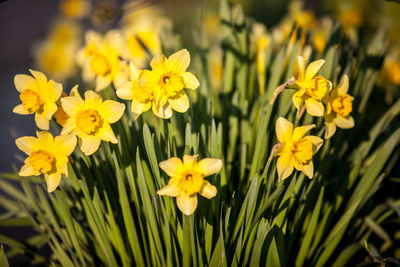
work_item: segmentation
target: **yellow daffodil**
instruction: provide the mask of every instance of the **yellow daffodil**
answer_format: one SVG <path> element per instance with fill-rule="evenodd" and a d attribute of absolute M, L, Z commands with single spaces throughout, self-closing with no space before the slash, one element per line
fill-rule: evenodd
<path fill-rule="evenodd" d="M 96 85 L 96 91 L 100 91 L 108 86 L 112 83 L 116 87 L 123 83 L 128 79 L 128 67 L 126 63 L 120 60 L 120 51 L 122 51 L 123 42 L 123 38 L 118 31 L 110 30 L 103 38 L 99 33 L 92 31 L 88 31 L 86 35 L 86 47 L 78 53 L 78 61 L 83 67 L 82 73 L 85 81 L 90 82 L 95 81 Z"/>
<path fill-rule="evenodd" d="M 305 133 L 309 131 L 315 127 L 315 124 L 297 127 L 293 130 L 293 124 L 284 118 L 283 117 L 279 117 L 276 122 L 276 133 L 279 143 L 276 150 L 273 152 L 273 156 L 279 156 L 277 163 L 277 169 L 279 180 L 286 179 L 292 173 L 294 168 L 299 171 L 301 171 L 311 179 L 313 176 L 314 168 L 312 160 L 312 156 L 317 152 L 323 143 L 322 139 L 316 136 L 309 135 L 304 137 Z"/>
<path fill-rule="evenodd" d="M 63 127 L 66 123 L 69 117 L 67 113 L 65 112 L 61 106 L 61 101 L 58 102 L 59 106 L 55 114 L 54 115 L 57 125 L 58 124 Z M 80 97 L 78 90 L 78 85 L 75 85 L 71 90 L 69 96 L 78 96 Z M 62 95 L 62 97 L 66 97 L 67 96 L 64 92 Z"/>
<path fill-rule="evenodd" d="M 142 113 L 147 111 L 151 108 L 152 104 L 153 96 L 153 92 L 149 90 L 145 90 L 139 86 L 139 78 L 141 71 L 136 68 L 131 62 L 130 65 L 130 80 L 124 83 L 119 87 L 117 89 L 116 93 L 119 98 L 126 100 L 132 100 L 131 107 L 131 112 L 136 120 Z"/>
<path fill-rule="evenodd" d="M 35 114 L 35 120 L 36 124 L 40 129 L 47 130 L 49 129 L 49 122 L 57 109 L 56 101 L 60 98 L 63 89 L 61 84 L 50 80 L 48 81 L 45 75 L 39 71 L 30 70 L 33 77 L 23 74 L 17 74 L 14 79 L 14 83 L 17 90 L 20 94 L 20 99 L 22 104 L 16 106 L 13 110 L 14 113 L 25 115 L 28 114 Z"/>
<path fill-rule="evenodd" d="M 386 57 L 383 65 L 382 72 L 382 77 L 384 81 L 396 86 L 400 85 L 400 56 L 397 60 L 395 57 L 389 57 Z"/>
<path fill-rule="evenodd" d="M 91 6 L 90 1 L 86 0 L 62 0 L 60 6 L 61 13 L 65 15 L 66 17 L 75 19 L 78 18 L 82 18 L 88 14 L 90 10 Z"/>
<path fill-rule="evenodd" d="M 332 26 L 332 20 L 328 18 L 322 18 L 319 22 L 318 26 L 312 33 L 312 41 L 313 45 L 316 50 L 320 55 L 324 52 L 328 39 Z"/>
<path fill-rule="evenodd" d="M 337 127 L 345 129 L 353 128 L 354 124 L 354 119 L 350 115 L 352 109 L 352 105 L 353 97 L 347 94 L 349 83 L 348 76 L 344 75 L 339 85 L 332 90 L 324 99 L 324 101 L 326 104 L 326 112 L 324 115 L 325 126 L 326 126 L 324 139 L 327 139 L 334 135 Z"/>
<path fill-rule="evenodd" d="M 125 105 L 111 100 L 102 101 L 101 96 L 90 90 L 85 92 L 85 101 L 79 96 L 69 96 L 61 98 L 62 107 L 63 109 L 69 117 L 65 123 L 61 133 L 62 135 L 71 134 L 77 135 L 80 139 L 80 148 L 86 155 L 90 155 L 97 151 L 101 141 L 102 140 L 107 142 L 118 143 L 110 124 L 114 123 L 121 118 L 125 109 Z"/>
<path fill-rule="evenodd" d="M 223 51 L 220 45 L 216 45 L 211 48 L 209 56 L 208 65 L 210 73 L 212 85 L 217 91 L 221 90 L 222 81 L 223 77 Z"/>
<path fill-rule="evenodd" d="M 16 144 L 20 150 L 28 155 L 24 162 L 25 163 L 19 171 L 19 176 L 37 176 L 43 174 L 46 180 L 48 192 L 54 191 L 58 186 L 61 180 L 61 174 L 68 176 L 68 170 L 67 166 L 68 160 L 68 156 L 74 151 L 77 141 L 76 137 L 72 135 L 56 136 L 55 138 L 48 132 L 42 131 L 44 132 L 37 132 L 37 137 L 27 136 L 16 139 Z"/>
<path fill-rule="evenodd" d="M 219 172 L 222 167 L 222 161 L 219 159 L 207 158 L 197 161 L 197 155 L 189 156 L 191 155 L 183 155 L 183 162 L 178 158 L 174 157 L 164 161 L 160 162 L 159 166 L 163 170 L 171 177 L 167 185 L 158 191 L 156 192 L 161 195 L 176 197 L 177 205 L 180 210 L 186 215 L 190 215 L 193 214 L 197 207 L 198 202 L 197 193 L 209 199 L 215 197 L 217 193 L 217 188 L 203 178 Z"/>
<path fill-rule="evenodd" d="M 152 106 L 152 110 L 157 117 L 164 118 L 170 118 L 172 115 L 172 109 L 183 114 L 189 107 L 189 100 L 183 89 L 186 88 L 194 90 L 199 86 L 199 82 L 194 75 L 186 70 L 190 63 L 190 57 L 189 53 L 185 48 L 173 54 L 168 59 L 163 55 L 158 55 L 154 57 L 150 63 L 152 69 L 151 71 L 147 70 L 142 71 L 139 78 L 139 86 L 145 91 L 150 94 L 153 93 Z"/>
<path fill-rule="evenodd" d="M 331 87 L 331 82 L 326 79 L 321 75 L 315 76 L 325 62 L 324 60 L 317 60 L 309 64 L 307 68 L 305 68 L 305 63 L 303 57 L 299 56 L 297 61 L 295 75 L 295 85 L 297 86 L 298 90 L 292 97 L 294 105 L 295 105 L 299 112 L 304 103 L 307 113 L 313 116 L 323 116 L 324 112 L 324 106 L 322 103 L 322 99 L 327 93 Z"/>
<path fill-rule="evenodd" d="M 48 38 L 51 42 L 57 43 L 59 45 L 65 45 L 76 44 L 80 42 L 81 29 L 79 24 L 73 21 L 64 19 L 60 19 L 55 22 L 52 26 L 49 33 Z"/>

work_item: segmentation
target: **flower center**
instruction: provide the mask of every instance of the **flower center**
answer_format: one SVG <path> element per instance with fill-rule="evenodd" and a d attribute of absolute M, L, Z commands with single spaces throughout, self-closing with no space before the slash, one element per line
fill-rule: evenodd
<path fill-rule="evenodd" d="M 308 140 L 304 138 L 301 139 L 293 143 L 291 151 L 296 161 L 302 164 L 303 164 L 312 159 L 313 151 L 313 144 Z"/>
<path fill-rule="evenodd" d="M 45 102 L 45 100 L 41 98 L 39 94 L 36 92 L 30 89 L 25 89 L 20 95 L 20 99 L 25 110 L 26 110 L 32 113 L 37 111 L 41 111 Z"/>
<path fill-rule="evenodd" d="M 103 122 L 102 118 L 96 110 L 92 109 L 88 109 L 88 110 L 79 111 L 76 117 L 76 124 L 79 130 L 80 130 L 84 133 L 90 135 L 95 135 L 101 127 Z"/>
<path fill-rule="evenodd" d="M 199 192 L 202 188 L 204 182 L 203 177 L 200 173 L 195 172 L 191 171 L 186 171 L 184 174 L 183 173 L 179 182 L 179 187 L 181 192 L 184 192 L 184 194 L 189 196 Z"/>
<path fill-rule="evenodd" d="M 182 77 L 173 73 L 169 72 L 162 75 L 159 81 L 160 86 L 167 96 L 168 97 L 173 97 L 175 96 L 183 89 L 184 85 Z"/>
<path fill-rule="evenodd" d="M 90 69 L 96 74 L 100 76 L 104 76 L 108 74 L 111 70 L 111 68 L 108 59 L 103 55 L 99 53 L 97 53 L 92 55 L 90 61 L 89 60 Z"/>
<path fill-rule="evenodd" d="M 350 95 L 346 94 L 345 95 L 335 98 L 332 103 L 332 107 L 334 111 L 335 112 L 343 117 L 345 117 L 349 115 L 351 113 L 352 109 L 352 99 Z"/>
<path fill-rule="evenodd" d="M 51 171 L 55 168 L 55 164 L 56 160 L 52 153 L 42 150 L 37 150 L 39 151 L 32 152 L 30 156 L 28 157 L 29 163 L 30 166 L 37 172 L 39 172 L 43 174 L 47 173 Z"/>
<path fill-rule="evenodd" d="M 325 96 L 328 89 L 328 85 L 327 81 L 324 77 L 320 76 L 318 76 L 311 80 L 310 84 L 306 89 L 308 95 L 318 100 L 320 100 Z"/>

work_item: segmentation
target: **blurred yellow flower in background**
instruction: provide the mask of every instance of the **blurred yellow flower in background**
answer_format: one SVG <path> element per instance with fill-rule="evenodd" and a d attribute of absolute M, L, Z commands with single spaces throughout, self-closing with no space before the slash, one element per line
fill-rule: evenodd
<path fill-rule="evenodd" d="M 354 127 L 354 119 L 350 115 L 352 109 L 352 105 L 353 97 L 347 94 L 349 83 L 348 76 L 344 75 L 341 81 L 338 86 L 333 89 L 324 99 L 324 101 L 326 104 L 326 111 L 324 115 L 325 126 L 326 126 L 324 138 L 327 139 L 334 135 L 336 131 L 336 127 L 347 129 Z"/>
<path fill-rule="evenodd" d="M 19 176 L 37 176 L 43 174 L 46 180 L 48 192 L 53 192 L 58 186 L 61 180 L 61 174 L 68 176 L 68 170 L 67 166 L 68 160 L 68 156 L 74 151 L 77 141 L 76 137 L 72 135 L 56 136 L 54 139 L 51 133 L 43 131 L 44 132 L 37 132 L 37 137 L 27 136 L 16 139 L 16 144 L 19 149 L 28 155 L 24 162 L 24 163 L 19 172 Z"/>
<path fill-rule="evenodd" d="M 211 80 L 213 87 L 218 91 L 222 90 L 221 89 L 223 76 L 223 51 L 220 45 L 218 44 L 212 47 L 210 51 L 210 57 L 209 55 L 208 65 L 211 78 Z"/>
<path fill-rule="evenodd" d="M 304 103 L 307 113 L 313 116 L 323 116 L 324 112 L 324 107 L 322 103 L 322 99 L 327 93 L 331 87 L 331 83 L 322 76 L 321 75 L 315 76 L 325 62 L 325 61 L 321 59 L 311 62 L 306 69 L 304 60 L 302 56 L 299 56 L 297 62 L 295 69 L 295 85 L 297 86 L 298 90 L 292 97 L 294 104 L 299 112 Z"/>
<path fill-rule="evenodd" d="M 199 86 L 199 82 L 195 76 L 191 73 L 186 71 L 190 63 L 190 54 L 185 48 L 173 54 L 167 58 L 163 55 L 156 55 L 150 63 L 152 70 L 143 70 L 139 78 L 139 86 L 145 91 L 153 94 L 152 105 L 152 110 L 156 116 L 166 119 L 172 117 L 172 109 L 183 114 L 189 107 L 189 100 L 183 88 L 194 90 Z"/>
<path fill-rule="evenodd" d="M 128 66 L 126 62 L 119 60 L 120 53 L 123 49 L 123 38 L 119 31 L 113 30 L 108 31 L 104 36 L 94 31 L 90 30 L 85 35 L 86 44 L 85 48 L 78 53 L 78 63 L 83 67 L 82 71 L 83 79 L 87 82 L 91 82 L 95 81 L 96 87 L 96 91 L 100 91 L 113 83 L 114 87 L 117 87 L 128 79 Z"/>
<path fill-rule="evenodd" d="M 25 115 L 28 114 L 35 114 L 35 121 L 38 128 L 45 130 L 49 130 L 49 122 L 57 109 L 56 101 L 59 99 L 62 93 L 62 85 L 52 80 L 48 81 L 45 75 L 39 71 L 29 70 L 34 77 L 23 74 L 17 74 L 14 79 L 14 83 L 17 90 L 20 94 L 20 99 L 22 103 L 13 108 L 14 113 Z"/>
<path fill-rule="evenodd" d="M 312 135 L 304 136 L 306 132 L 310 131 L 311 129 L 316 128 L 314 124 L 293 128 L 293 124 L 281 116 L 276 121 L 275 129 L 277 138 L 279 142 L 278 148 L 273 152 L 273 156 L 279 156 L 277 163 L 277 168 L 278 176 L 280 180 L 286 179 L 292 173 L 294 168 L 299 171 L 301 171 L 310 178 L 313 178 L 314 168 L 312 160 L 313 155 L 317 152 L 324 142 L 321 138 Z"/>
<path fill-rule="evenodd" d="M 103 102 L 100 96 L 92 91 L 90 90 L 85 92 L 85 99 L 83 100 L 79 95 L 75 96 L 68 96 L 61 99 L 62 108 L 69 117 L 66 122 L 61 132 L 62 135 L 71 134 L 77 135 L 80 139 L 80 148 L 86 155 L 90 155 L 96 152 L 102 140 L 107 142 L 118 143 L 110 124 L 117 122 L 122 116 L 125 109 L 125 105 L 112 100 L 107 100 Z"/>
<path fill-rule="evenodd" d="M 266 28 L 263 24 L 259 23 L 254 23 L 253 28 L 253 44 L 255 47 L 255 52 L 258 82 L 260 92 L 263 93 L 265 89 L 266 77 L 266 53 L 271 41 L 270 35 L 267 33 Z"/>
<path fill-rule="evenodd" d="M 91 5 L 89 0 L 62 0 L 60 4 L 60 10 L 63 15 L 69 18 L 74 19 L 79 19 L 85 17 L 89 12 L 91 8 Z"/>
<path fill-rule="evenodd" d="M 204 197 L 210 199 L 216 196 L 217 192 L 217 188 L 205 179 L 204 178 L 219 172 L 222 167 L 222 161 L 219 159 L 211 158 L 207 158 L 197 161 L 197 155 L 189 156 L 191 155 L 183 155 L 183 161 L 179 158 L 173 157 L 159 163 L 160 168 L 165 171 L 167 175 L 171 177 L 167 185 L 157 191 L 157 194 L 173 197 L 176 197 L 177 205 L 180 210 L 186 215 L 190 215 L 193 214 L 197 207 L 198 202 L 197 193 L 198 193 Z"/>

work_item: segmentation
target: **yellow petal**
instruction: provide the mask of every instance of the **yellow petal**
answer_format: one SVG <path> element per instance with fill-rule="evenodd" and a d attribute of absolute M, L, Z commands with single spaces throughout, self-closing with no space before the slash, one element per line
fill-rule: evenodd
<path fill-rule="evenodd" d="M 305 137 L 304 138 L 308 140 L 314 145 L 313 148 L 313 155 L 319 150 L 322 145 L 324 141 L 323 139 L 317 136 L 310 135 Z"/>
<path fill-rule="evenodd" d="M 37 127 L 43 130 L 48 130 L 49 128 L 49 121 L 46 117 L 46 116 L 36 113 L 35 114 L 35 120 Z"/>
<path fill-rule="evenodd" d="M 23 177 L 30 176 L 36 176 L 41 174 L 37 172 L 30 166 L 31 165 L 26 164 L 22 166 L 18 174 L 21 176 L 25 176 Z"/>
<path fill-rule="evenodd" d="M 159 195 L 163 195 L 172 197 L 176 197 L 179 196 L 180 192 L 180 190 L 177 183 L 175 179 L 170 179 L 169 183 L 161 189 L 157 191 L 158 196 Z"/>
<path fill-rule="evenodd" d="M 122 116 L 124 112 L 125 108 L 125 105 L 121 103 L 111 100 L 105 100 L 101 105 L 101 116 L 110 123 L 114 123 L 119 120 Z"/>
<path fill-rule="evenodd" d="M 47 185 L 47 189 L 49 193 L 53 192 L 58 186 L 60 184 L 61 178 L 61 173 L 57 173 L 51 174 L 50 175 L 46 174 L 45 177 Z"/>
<path fill-rule="evenodd" d="M 133 84 L 131 81 L 127 81 L 119 86 L 116 91 L 117 96 L 122 99 L 127 100 L 131 100 L 132 98 L 132 89 L 131 91 L 132 85 Z"/>
<path fill-rule="evenodd" d="M 52 80 L 51 79 L 48 83 L 48 90 L 46 90 L 46 96 L 50 101 L 55 102 L 61 97 L 63 91 L 63 87 L 61 83 L 58 83 Z"/>
<path fill-rule="evenodd" d="M 104 89 L 110 85 L 112 80 L 111 77 L 112 76 L 97 76 L 96 79 L 96 91 L 100 91 Z"/>
<path fill-rule="evenodd" d="M 140 70 L 137 68 L 135 66 L 132 62 L 130 62 L 129 67 L 130 81 L 135 81 L 139 78 L 140 74 Z"/>
<path fill-rule="evenodd" d="M 169 98 L 168 101 L 172 108 L 173 109 L 178 112 L 182 113 L 186 112 L 190 105 L 189 102 L 189 100 L 185 92 L 182 91 L 178 96 L 173 98 Z"/>
<path fill-rule="evenodd" d="M 159 81 L 160 76 L 155 73 L 155 72 L 147 70 L 143 70 L 140 75 L 139 78 L 139 84 L 144 90 L 148 91 L 152 91 L 155 89 L 153 88 L 158 88 L 160 87 L 158 83 Z"/>
<path fill-rule="evenodd" d="M 17 138 L 15 142 L 18 148 L 22 151 L 28 155 L 29 155 L 34 151 L 39 149 L 39 141 L 37 138 L 31 136 L 27 136 L 23 137 Z"/>
<path fill-rule="evenodd" d="M 293 132 L 292 139 L 294 141 L 296 141 L 302 138 L 305 134 L 307 132 L 316 127 L 315 123 L 310 125 L 308 125 L 297 127 L 295 128 Z"/>
<path fill-rule="evenodd" d="M 114 143 L 118 143 L 118 139 L 116 138 L 114 133 L 109 123 L 105 122 L 104 121 L 103 125 L 99 131 L 98 136 L 101 139 L 108 142 Z"/>
<path fill-rule="evenodd" d="M 308 114 L 318 117 L 323 116 L 324 112 L 324 107 L 322 103 L 311 97 L 305 100 L 305 106 Z"/>
<path fill-rule="evenodd" d="M 167 119 L 171 117 L 172 117 L 172 109 L 169 103 L 167 103 L 159 107 L 156 107 L 158 106 L 154 104 L 154 101 L 152 105 L 152 110 L 155 115 L 160 118 Z"/>
<path fill-rule="evenodd" d="M 197 163 L 197 169 L 205 176 L 207 176 L 220 172 L 221 169 L 223 164 L 221 159 L 211 158 L 204 158 Z"/>
<path fill-rule="evenodd" d="M 102 140 L 98 137 L 92 136 L 85 136 L 81 138 L 81 142 L 80 147 L 84 154 L 88 156 L 96 152 L 100 145 L 101 141 Z"/>
<path fill-rule="evenodd" d="M 183 164 L 186 169 L 190 169 L 194 168 L 197 162 L 198 155 L 184 155 L 183 158 Z"/>
<path fill-rule="evenodd" d="M 293 124 L 286 119 L 282 117 L 279 117 L 276 121 L 275 129 L 276 131 L 277 138 L 280 143 L 285 143 L 290 142 L 292 138 L 293 128 Z"/>
<path fill-rule="evenodd" d="M 151 107 L 151 102 L 145 103 L 141 103 L 134 100 L 133 100 L 131 104 L 131 111 L 133 114 L 135 119 L 136 119 L 144 112 L 148 111 Z"/>
<path fill-rule="evenodd" d="M 338 115 L 335 119 L 335 124 L 336 122 L 337 127 L 344 129 L 348 129 L 354 127 L 354 119 L 350 116 L 345 117 L 339 116 Z"/>
<path fill-rule="evenodd" d="M 304 80 L 305 64 L 304 60 L 302 56 L 298 56 L 297 61 L 296 69 L 297 71 L 296 80 L 304 81 L 302 80 Z"/>
<path fill-rule="evenodd" d="M 204 197 L 208 199 L 211 199 L 215 197 L 217 193 L 217 188 L 213 185 L 207 181 L 205 179 L 204 184 L 200 192 L 198 193 Z"/>
<path fill-rule="evenodd" d="M 197 207 L 198 202 L 197 195 L 195 194 L 191 196 L 187 196 L 183 194 L 179 195 L 176 200 L 177 201 L 177 205 L 179 209 L 184 214 L 188 216 L 192 214 L 193 214 Z"/>
<path fill-rule="evenodd" d="M 75 148 L 77 143 L 77 139 L 75 135 L 63 135 L 59 136 L 56 136 L 54 142 L 57 149 L 57 154 L 61 155 L 68 156 L 73 152 Z"/>
<path fill-rule="evenodd" d="M 71 117 L 75 115 L 84 105 L 84 102 L 80 97 L 76 96 L 69 96 L 61 98 L 61 104 L 64 111 Z"/>
<path fill-rule="evenodd" d="M 14 83 L 16 88 L 18 92 L 21 92 L 26 89 L 36 90 L 38 89 L 37 86 L 36 80 L 32 77 L 28 75 L 24 74 L 16 74 L 14 78 Z"/>
<path fill-rule="evenodd" d="M 172 157 L 159 163 L 159 167 L 169 176 L 171 177 L 178 176 L 184 171 L 182 160 L 176 157 Z"/>
<path fill-rule="evenodd" d="M 302 97 L 305 91 L 304 89 L 302 89 L 298 90 L 294 95 L 293 93 L 292 99 L 293 103 L 295 106 L 297 110 L 301 109 L 301 108 L 303 104 L 303 99 Z"/>
<path fill-rule="evenodd" d="M 38 83 L 39 86 L 45 86 L 47 83 L 47 79 L 45 75 L 41 72 L 32 70 L 33 69 L 29 69 L 29 70 L 34 77 Z"/>
<path fill-rule="evenodd" d="M 39 143 L 41 148 L 44 148 L 53 147 L 54 143 L 54 139 L 52 134 L 46 131 L 37 131 L 36 134 L 38 138 Z"/>
<path fill-rule="evenodd" d="M 176 52 L 170 56 L 169 55 L 168 62 L 169 70 L 174 72 L 180 74 L 185 72 L 190 63 L 190 56 L 189 52 L 185 49 L 179 50 L 181 51 Z"/>
<path fill-rule="evenodd" d="M 305 72 L 305 80 L 311 80 L 317 73 L 321 68 L 322 66 L 325 62 L 325 60 L 321 59 L 319 60 L 317 60 L 310 63 L 307 68 Z"/>
<path fill-rule="evenodd" d="M 200 84 L 198 80 L 192 73 L 188 72 L 184 72 L 181 76 L 183 79 L 185 87 L 186 88 L 193 90 L 197 89 L 198 88 Z"/>
<path fill-rule="evenodd" d="M 277 166 L 276 166 L 278 174 L 279 180 L 281 180 L 285 179 L 289 176 L 290 176 L 293 171 L 293 166 L 292 157 L 290 153 L 285 153 L 280 156 L 277 161 Z"/>
<path fill-rule="evenodd" d="M 313 177 L 314 169 L 313 162 L 310 160 L 307 164 L 303 164 L 302 166 L 302 170 L 305 175 L 311 179 Z"/>
<path fill-rule="evenodd" d="M 64 156 L 62 157 L 57 157 L 57 158 L 56 164 L 57 172 L 64 173 L 68 178 L 68 157 Z"/>
<path fill-rule="evenodd" d="M 73 118 L 69 118 L 65 123 L 62 129 L 61 134 L 62 135 L 73 134 L 77 134 L 75 133 L 76 131 L 75 122 Z"/>
<path fill-rule="evenodd" d="M 336 131 L 336 124 L 333 122 L 326 122 L 325 125 L 325 131 L 324 138 L 327 139 L 331 138 L 335 133 Z"/>
<path fill-rule="evenodd" d="M 346 75 L 344 75 L 339 85 L 338 86 L 337 91 L 338 89 L 339 96 L 346 94 L 348 91 L 349 83 L 348 76 Z"/>
<path fill-rule="evenodd" d="M 162 72 L 167 71 L 167 58 L 163 55 L 155 55 L 151 61 L 150 64 L 151 67 L 154 71 L 154 69 L 158 69 Z"/>
<path fill-rule="evenodd" d="M 85 102 L 89 105 L 95 108 L 102 104 L 102 100 L 99 94 L 98 94 L 91 90 L 87 91 L 86 91 L 84 96 L 85 98 Z"/>
<path fill-rule="evenodd" d="M 26 110 L 25 110 L 22 104 L 18 104 L 20 105 L 15 106 L 13 110 L 13 112 L 19 114 L 24 115 L 31 114 L 34 112 L 30 112 Z"/>
<path fill-rule="evenodd" d="M 71 90 L 69 95 L 71 96 L 75 96 L 81 98 L 81 97 L 78 90 L 78 85 L 75 85 Z"/>

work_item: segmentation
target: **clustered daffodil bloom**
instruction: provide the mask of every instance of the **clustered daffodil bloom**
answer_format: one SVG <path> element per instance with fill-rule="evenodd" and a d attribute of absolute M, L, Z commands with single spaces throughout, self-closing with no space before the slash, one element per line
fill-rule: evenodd
<path fill-rule="evenodd" d="M 56 136 L 55 138 L 48 132 L 42 131 L 44 132 L 37 132 L 37 137 L 27 136 L 16 139 L 16 144 L 19 149 L 28 155 L 24 162 L 25 163 L 21 168 L 19 172 L 19 176 L 37 176 L 43 174 L 46 180 L 48 192 L 54 191 L 58 186 L 61 180 L 61 174 L 68 176 L 68 170 L 67 166 L 68 160 L 68 156 L 72 153 L 75 148 L 77 141 L 76 137 L 72 135 Z"/>
<path fill-rule="evenodd" d="M 25 74 L 17 74 L 14 79 L 15 86 L 20 95 L 19 97 L 22 103 L 16 106 L 13 110 L 14 113 L 25 115 L 28 114 L 35 114 L 35 120 L 36 124 L 40 129 L 47 130 L 49 129 L 49 122 L 54 114 L 57 110 L 56 102 L 60 97 L 62 93 L 62 85 L 52 80 L 48 81 L 46 76 L 41 72 L 30 70 L 33 77 Z"/>
<path fill-rule="evenodd" d="M 135 119 L 136 119 L 144 112 L 148 111 L 152 105 L 153 95 L 151 91 L 147 91 L 143 89 L 139 85 L 139 78 L 141 71 L 134 66 L 133 63 L 130 63 L 129 68 L 130 75 L 130 79 L 117 88 L 116 93 L 119 98 L 126 100 L 132 100 L 131 107 L 131 111 Z"/>
<path fill-rule="evenodd" d="M 118 31 L 110 30 L 112 31 L 107 32 L 104 37 L 98 33 L 93 31 L 88 31 L 85 36 L 86 42 L 85 48 L 78 53 L 78 61 L 83 67 L 82 71 L 83 79 L 88 82 L 95 81 L 96 85 L 96 91 L 100 91 L 108 86 L 112 83 L 116 87 L 128 79 L 128 67 L 126 62 L 120 60 L 119 55 L 123 45 L 123 38 Z"/>
<path fill-rule="evenodd" d="M 353 97 L 347 94 L 349 85 L 348 75 L 344 75 L 339 85 L 332 90 L 324 99 L 324 101 L 326 104 L 326 111 L 324 115 L 325 126 L 326 126 L 324 138 L 327 139 L 334 135 L 336 131 L 336 127 L 347 129 L 354 127 L 354 119 L 350 115 L 352 109 L 352 105 Z"/>
<path fill-rule="evenodd" d="M 68 96 L 61 99 L 62 108 L 69 117 L 66 122 L 61 132 L 62 135 L 71 134 L 77 135 L 80 139 L 80 148 L 86 155 L 90 155 L 96 152 L 102 140 L 107 142 L 118 143 L 110 124 L 114 123 L 121 118 L 125 109 L 125 105 L 112 100 L 107 100 L 103 102 L 100 96 L 91 90 L 90 90 L 85 92 L 85 97 L 84 101 L 80 96 Z"/>
<path fill-rule="evenodd" d="M 312 160 L 313 155 L 317 152 L 323 143 L 323 139 L 313 135 L 303 136 L 316 126 L 314 124 L 293 128 L 293 124 L 284 118 L 283 117 L 279 117 L 276 122 L 276 135 L 279 142 L 278 146 L 272 153 L 273 156 L 279 156 L 277 163 L 277 171 L 279 179 L 280 180 L 286 179 L 292 173 L 294 168 L 299 171 L 301 171 L 310 178 L 313 178 L 314 168 Z"/>
<path fill-rule="evenodd" d="M 167 58 L 163 55 L 156 55 L 150 63 L 152 70 L 143 70 L 140 75 L 139 80 L 139 85 L 143 90 L 138 92 L 146 92 L 145 97 L 133 95 L 133 98 L 138 97 L 143 98 L 143 104 L 151 100 L 152 110 L 157 117 L 164 118 L 170 118 L 172 115 L 172 109 L 183 114 L 189 107 L 189 100 L 184 90 L 186 88 L 194 90 L 199 86 L 199 82 L 195 76 L 191 73 L 186 71 L 190 63 L 190 57 L 189 53 L 185 48 L 173 54 Z"/>
<path fill-rule="evenodd" d="M 203 178 L 219 172 L 222 167 L 222 161 L 219 159 L 211 158 L 207 158 L 197 161 L 197 155 L 183 155 L 183 161 L 178 158 L 174 157 L 159 163 L 160 168 L 166 172 L 171 177 L 167 185 L 158 191 L 156 192 L 161 195 L 176 197 L 177 205 L 180 210 L 186 215 L 192 215 L 196 209 L 198 204 L 197 193 L 209 199 L 215 197 L 217 193 L 217 188 Z"/>
<path fill-rule="evenodd" d="M 315 76 L 321 68 L 325 61 L 321 59 L 311 62 L 306 69 L 304 60 L 302 56 L 299 56 L 297 61 L 295 75 L 295 80 L 294 82 L 298 90 L 292 97 L 294 104 L 299 112 L 304 103 L 307 113 L 313 116 L 323 116 L 324 112 L 324 106 L 322 102 L 323 97 L 327 94 L 331 87 L 331 82 L 326 79 L 321 75 Z"/>

